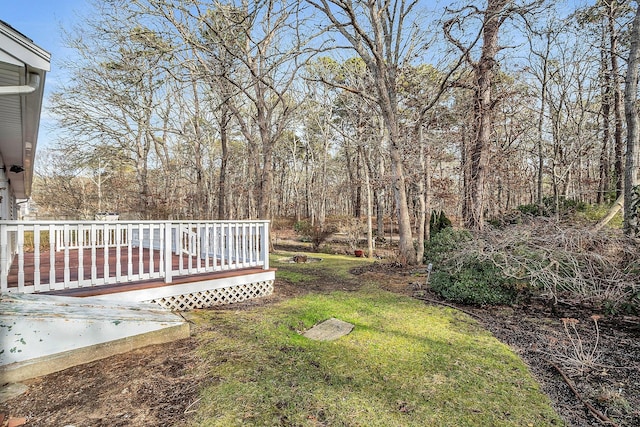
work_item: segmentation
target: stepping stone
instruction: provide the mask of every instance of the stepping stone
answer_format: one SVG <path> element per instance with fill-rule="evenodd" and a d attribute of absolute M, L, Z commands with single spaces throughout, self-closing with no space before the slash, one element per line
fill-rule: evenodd
<path fill-rule="evenodd" d="M 335 318 L 331 318 L 314 326 L 302 335 L 308 338 L 319 341 L 332 341 L 350 333 L 353 329 L 354 325 Z"/>

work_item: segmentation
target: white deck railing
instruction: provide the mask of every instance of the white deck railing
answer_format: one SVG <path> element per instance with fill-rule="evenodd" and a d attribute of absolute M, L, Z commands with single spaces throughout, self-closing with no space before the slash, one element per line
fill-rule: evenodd
<path fill-rule="evenodd" d="M 75 222 L 57 221 L 0 221 L 0 291 L 30 293 L 131 282 L 153 279 L 162 279 L 171 284 L 173 277 L 254 267 L 269 269 L 269 221 L 195 221 L 191 222 L 173 221 L 79 221 Z"/>

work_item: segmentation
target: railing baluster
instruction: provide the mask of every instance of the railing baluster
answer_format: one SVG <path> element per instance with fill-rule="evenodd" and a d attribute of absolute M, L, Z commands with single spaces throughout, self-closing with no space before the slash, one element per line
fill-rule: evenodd
<path fill-rule="evenodd" d="M 240 256 L 239 248 L 240 246 L 240 224 L 235 223 L 237 224 L 233 224 L 233 240 L 232 238 L 234 248 L 233 249 L 233 254 L 234 264 L 231 269 L 235 269 L 239 268 Z"/>
<path fill-rule="evenodd" d="M 226 223 L 221 226 L 221 266 L 223 270 L 228 269 L 229 245 L 229 230 L 230 224 Z"/>
<path fill-rule="evenodd" d="M 40 267 L 40 243 L 41 239 L 40 230 L 40 225 L 35 223 L 33 232 L 34 240 L 34 273 L 33 271 L 34 288 L 36 292 L 40 292 L 44 290 L 41 286 Z"/>
<path fill-rule="evenodd" d="M 246 253 L 245 264 L 250 267 L 253 266 L 252 260 L 253 254 L 253 222 L 249 222 L 247 225 L 247 232 L 245 246 L 246 244 Z"/>
<path fill-rule="evenodd" d="M 255 266 L 256 265 L 257 257 L 257 240 L 258 224 L 254 222 L 251 223 L 251 229 L 252 229 L 251 233 L 250 252 L 250 260 L 251 266 Z"/>
<path fill-rule="evenodd" d="M 170 222 L 164 222 L 164 240 L 163 245 L 161 250 L 164 254 L 164 269 L 165 283 L 171 283 L 173 274 L 172 255 L 172 239 L 173 227 Z"/>
<path fill-rule="evenodd" d="M 54 235 L 53 236 L 55 244 L 56 249 L 57 251 L 61 250 L 62 246 L 63 246 L 62 239 L 62 235 L 60 230 L 56 230 Z"/>
<path fill-rule="evenodd" d="M 149 273 L 153 276 L 155 270 L 154 261 L 154 226 L 153 224 L 149 224 Z"/>
<path fill-rule="evenodd" d="M 91 256 L 91 281 L 93 284 L 97 284 L 97 241 L 97 224 L 91 224 L 90 234 Z"/>
<path fill-rule="evenodd" d="M 158 271 L 158 277 L 162 278 L 164 275 L 164 267 L 165 269 L 164 260 L 164 231 L 163 224 L 158 224 L 158 240 L 159 244 L 158 249 L 159 256 Z"/>
<path fill-rule="evenodd" d="M 102 239 L 104 259 L 103 270 L 103 283 L 107 285 L 109 278 L 110 271 L 109 264 L 109 250 L 107 238 L 108 232 L 108 226 L 105 222 L 102 229 Z"/>
<path fill-rule="evenodd" d="M 138 249 L 138 278 L 141 279 L 144 277 L 144 244 L 145 246 L 144 231 L 143 224 L 139 222 L 138 226 L 138 230 L 140 242 Z"/>
<path fill-rule="evenodd" d="M 248 254 L 247 253 L 248 260 L 248 264 L 250 267 L 254 266 L 253 258 L 254 236 L 254 225 L 255 225 L 252 221 L 248 226 L 248 240 L 247 244 Z"/>
<path fill-rule="evenodd" d="M 201 228 L 201 223 L 194 223 L 193 234 L 194 248 L 192 256 L 194 260 L 194 268 L 196 273 L 201 273 L 201 264 L 200 260 L 201 248 L 201 236 L 200 232 Z"/>
<path fill-rule="evenodd" d="M 212 229 L 212 234 L 211 238 L 212 246 L 211 250 L 212 252 L 212 260 L 214 271 L 218 271 L 220 269 L 220 265 L 218 260 L 219 256 L 219 242 L 218 238 L 219 232 L 218 233 L 219 228 L 219 224 L 213 222 Z"/>
<path fill-rule="evenodd" d="M 231 268 L 235 269 L 239 268 L 240 255 L 239 250 L 239 240 L 240 236 L 239 229 L 239 224 L 233 224 L 233 240 L 232 238 L 234 248 L 233 249 L 234 260 L 234 264 Z"/>
<path fill-rule="evenodd" d="M 85 230 L 83 225 L 79 223 L 77 232 L 78 242 L 78 265 L 77 269 L 78 279 L 78 286 L 81 287 L 83 286 L 84 278 L 84 256 L 85 234 Z"/>
<path fill-rule="evenodd" d="M 258 247 L 259 241 L 260 227 L 260 223 L 255 222 L 254 225 L 254 229 L 252 245 L 253 262 L 252 265 L 255 266 L 259 265 L 259 252 Z"/>
<path fill-rule="evenodd" d="M 247 265 L 247 252 L 248 244 L 247 237 L 246 224 L 242 222 L 242 249 L 241 253 L 242 259 L 242 267 L 246 267 Z"/>
<path fill-rule="evenodd" d="M 254 258 L 254 265 L 259 265 L 260 258 L 259 247 L 261 224 L 259 223 L 255 223 L 254 238 L 253 246 Z"/>
<path fill-rule="evenodd" d="M 251 250 L 251 266 L 255 267 L 260 265 L 260 256 L 259 243 L 262 223 L 253 221 L 252 225 L 251 242 L 250 246 Z"/>
<path fill-rule="evenodd" d="M 208 224 L 205 224 L 204 227 L 204 261 L 204 267 L 207 272 L 209 270 L 210 258 L 209 259 L 210 251 L 210 228 Z"/>
<path fill-rule="evenodd" d="M 133 243 L 133 224 L 129 223 L 127 226 L 127 238 L 128 236 L 127 243 L 127 272 L 128 280 L 131 280 L 133 275 L 132 251 Z"/>
<path fill-rule="evenodd" d="M 193 248 L 194 244 L 193 237 L 193 224 L 189 223 L 187 226 L 187 234 L 186 232 L 187 244 L 188 268 L 187 273 L 191 274 L 193 270 Z"/>
<path fill-rule="evenodd" d="M 65 223 L 63 230 L 63 243 L 64 247 L 63 251 L 64 257 L 63 277 L 64 288 L 67 288 L 70 280 L 69 257 L 70 234 L 69 225 Z"/>
<path fill-rule="evenodd" d="M 183 274 L 184 265 L 183 263 L 184 241 L 184 237 L 183 224 L 179 223 L 178 222 L 176 231 L 177 237 L 177 241 L 178 261 L 178 270 L 179 274 Z"/>
<path fill-rule="evenodd" d="M 269 268 L 269 222 L 263 222 L 262 224 L 263 230 L 262 228 L 261 245 L 261 256 L 263 265 L 263 269 L 268 270 Z"/>
<path fill-rule="evenodd" d="M 24 262 L 24 225 L 19 224 L 17 228 L 16 245 L 18 260 L 18 291 L 22 293 L 26 292 L 25 291 Z"/>
<path fill-rule="evenodd" d="M 116 223 L 114 233 L 115 243 L 114 241 L 116 252 L 116 282 L 121 282 L 122 277 L 121 254 L 121 227 L 119 223 Z"/>
<path fill-rule="evenodd" d="M 227 234 L 228 241 L 228 255 L 227 253 L 228 268 L 231 269 L 236 268 L 232 265 L 236 262 L 237 258 L 238 257 L 234 257 L 235 249 L 236 249 L 235 242 L 235 234 L 236 236 L 235 228 L 235 224 L 228 223 L 228 236 Z"/>
<path fill-rule="evenodd" d="M 49 286 L 50 290 L 58 290 L 56 275 L 55 261 L 56 247 L 56 238 L 61 234 L 59 229 L 57 229 L 52 223 L 49 227 L 49 246 L 50 248 L 49 253 L 50 255 L 49 260 L 50 264 L 49 273 Z"/>

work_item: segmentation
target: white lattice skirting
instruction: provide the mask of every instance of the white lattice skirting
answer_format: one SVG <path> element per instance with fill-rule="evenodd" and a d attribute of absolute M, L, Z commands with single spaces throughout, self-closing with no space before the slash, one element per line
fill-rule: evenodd
<path fill-rule="evenodd" d="M 267 296 L 273 293 L 273 280 L 266 280 L 258 282 L 227 287 L 199 291 L 182 295 L 170 296 L 152 300 L 150 302 L 155 303 L 174 311 L 182 311 L 241 302 L 249 299 Z"/>

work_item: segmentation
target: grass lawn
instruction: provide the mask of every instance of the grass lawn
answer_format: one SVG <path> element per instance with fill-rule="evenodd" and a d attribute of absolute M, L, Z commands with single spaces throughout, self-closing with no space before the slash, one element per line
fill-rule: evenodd
<path fill-rule="evenodd" d="M 271 253 L 270 260 L 270 265 L 278 269 L 277 274 L 277 279 L 286 280 L 292 283 L 304 285 L 318 281 L 334 280 L 338 282 L 357 282 L 360 280 L 348 272 L 355 267 L 372 263 L 373 261 L 366 258 L 355 258 L 352 256 L 336 255 L 320 253 L 311 253 L 305 254 L 311 257 L 320 258 L 323 262 L 295 263 L 288 262 L 290 258 L 299 253 L 287 252 Z"/>
<path fill-rule="evenodd" d="M 563 425 L 561 420 L 517 356 L 467 316 L 452 309 L 428 306 L 418 301 L 380 289 L 376 283 L 367 283 L 357 292 L 314 293 L 275 304 L 240 310 L 208 310 L 189 313 L 200 340 L 200 349 L 207 380 L 192 421 L 193 426 L 277 425 L 322 426 L 532 426 Z M 338 278 L 363 260 L 336 256 L 324 256 L 323 263 L 304 265 L 278 266 L 278 275 L 304 281 L 305 273 L 313 274 L 325 268 Z M 332 316 L 356 325 L 352 333 L 333 342 L 317 342 L 301 336 L 301 332 Z"/>

